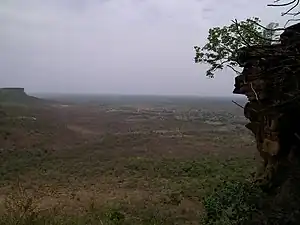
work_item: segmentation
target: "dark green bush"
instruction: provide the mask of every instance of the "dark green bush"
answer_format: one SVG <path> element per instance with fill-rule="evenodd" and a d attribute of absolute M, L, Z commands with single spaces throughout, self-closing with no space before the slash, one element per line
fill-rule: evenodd
<path fill-rule="evenodd" d="M 264 194 L 259 188 L 255 186 L 250 183 L 244 182 L 244 183 L 237 181 L 224 182 L 224 184 L 215 190 L 209 195 L 205 197 L 203 202 L 206 212 L 203 223 L 209 225 L 232 225 L 236 224 L 240 225 L 243 224 L 250 219 L 253 214 L 258 210 L 259 204 Z"/>

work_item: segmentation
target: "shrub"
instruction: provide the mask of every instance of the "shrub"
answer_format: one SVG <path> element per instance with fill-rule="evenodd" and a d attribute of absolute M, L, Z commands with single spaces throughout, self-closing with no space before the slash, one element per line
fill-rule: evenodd
<path fill-rule="evenodd" d="M 205 197 L 203 202 L 206 212 L 203 223 L 209 225 L 226 225 L 243 224 L 250 219 L 253 214 L 258 210 L 259 204 L 263 196 L 263 192 L 259 188 L 255 186 L 250 183 L 235 181 L 227 181 L 220 187 L 215 190 L 209 195 Z"/>

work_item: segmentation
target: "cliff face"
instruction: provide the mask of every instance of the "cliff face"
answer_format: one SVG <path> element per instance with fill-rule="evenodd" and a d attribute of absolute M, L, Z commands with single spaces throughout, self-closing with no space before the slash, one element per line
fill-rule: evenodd
<path fill-rule="evenodd" d="M 298 164 L 296 169 L 300 171 L 300 134 L 300 67 L 300 23 L 287 28 L 280 36 L 280 43 L 272 45 L 258 46 L 250 46 L 239 49 L 237 62 L 243 69 L 242 73 L 235 78 L 235 88 L 233 93 L 247 95 L 248 101 L 244 109 L 245 116 L 250 122 L 245 126 L 254 133 L 256 140 L 257 148 L 264 161 L 262 168 L 257 175 L 257 181 L 268 188 L 279 185 L 290 175 L 282 171 L 295 171 L 294 165 Z"/>

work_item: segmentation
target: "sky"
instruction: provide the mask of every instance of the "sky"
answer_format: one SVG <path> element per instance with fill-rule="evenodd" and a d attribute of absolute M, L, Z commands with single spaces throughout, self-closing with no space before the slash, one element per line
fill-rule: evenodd
<path fill-rule="evenodd" d="M 265 24 L 272 21 L 282 21 L 280 14 L 282 9 L 266 7 L 273 0 L 121 0 L 0 0 L 0 87 L 8 87 L 17 86 L 24 87 L 27 92 L 66 93 L 144 94 L 219 96 L 231 96 L 235 74 L 229 68 L 218 73 L 214 79 L 209 79 L 204 75 L 208 66 L 194 63 L 194 50 L 193 46 L 205 44 L 209 28 L 229 24 L 232 19 L 242 20 L 254 16 L 260 17 Z"/>

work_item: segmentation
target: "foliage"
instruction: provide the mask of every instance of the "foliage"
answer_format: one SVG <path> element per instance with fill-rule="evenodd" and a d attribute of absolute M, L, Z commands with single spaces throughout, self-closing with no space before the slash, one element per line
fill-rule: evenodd
<path fill-rule="evenodd" d="M 210 65 L 210 67 L 206 72 L 206 76 L 210 77 L 212 78 L 217 70 L 222 70 L 224 66 L 228 66 L 232 68 L 238 66 L 236 62 L 237 52 L 239 48 L 251 45 L 264 44 L 270 44 L 275 35 L 275 28 L 280 24 L 272 22 L 268 24 L 265 30 L 259 23 L 262 21 L 259 18 L 255 17 L 240 22 L 234 21 L 228 26 L 210 28 L 207 40 L 208 41 L 203 47 L 195 46 L 194 48 L 196 52 L 195 61 L 197 63 L 205 63 Z"/>
<path fill-rule="evenodd" d="M 204 223 L 210 225 L 225 225 L 242 224 L 249 220 L 253 214 L 256 212 L 259 200 L 263 197 L 262 191 L 249 183 L 243 183 L 235 181 L 233 182 L 225 182 L 223 186 L 219 189 L 215 190 L 212 194 L 205 197 L 204 200 L 204 206 L 206 210 L 206 215 L 204 219 Z"/>
<path fill-rule="evenodd" d="M 5 166 L 1 173 L 6 175 L 0 181 L 0 185 L 9 182 L 12 186 L 16 186 L 12 179 L 20 174 L 25 165 L 29 166 L 30 159 L 34 166 L 28 168 L 26 172 L 30 172 L 32 179 L 39 183 L 40 176 L 35 175 L 34 168 L 39 171 L 47 171 L 47 177 L 43 176 L 44 182 L 52 183 L 56 182 L 71 189 L 68 177 L 72 177 L 81 182 L 88 177 L 97 176 L 104 176 L 108 185 L 112 177 L 118 176 L 120 180 L 126 180 L 121 189 L 129 192 L 128 200 L 121 195 L 110 201 L 105 201 L 96 197 L 99 192 L 101 197 L 101 188 L 97 189 L 91 200 L 84 201 L 84 197 L 78 199 L 70 196 L 73 191 L 68 192 L 70 197 L 67 205 L 63 200 L 50 207 L 40 207 L 40 203 L 44 198 L 44 190 L 35 189 L 33 194 L 30 187 L 25 183 L 27 189 L 22 187 L 16 191 L 12 191 L 5 200 L 6 204 L 2 211 L 0 206 L 0 224 L 12 224 L 32 225 L 47 224 L 51 225 L 62 224 L 98 224 L 102 225 L 135 224 L 145 225 L 162 224 L 189 224 L 200 220 L 203 213 L 201 198 L 226 180 L 244 180 L 254 168 L 254 162 L 252 158 L 238 157 L 225 159 L 213 156 L 202 157 L 195 159 L 165 159 L 137 157 L 129 157 L 107 161 L 99 165 L 99 158 L 91 159 L 86 163 L 84 163 L 85 158 L 80 155 L 81 162 L 76 164 L 70 157 L 62 164 L 58 160 L 54 160 L 53 155 L 40 152 L 41 156 L 28 152 L 20 154 L 11 152 L 4 156 L 5 160 L 11 163 L 11 167 Z M 153 194 L 153 198 L 149 199 L 139 195 L 141 190 L 139 186 L 140 182 L 146 184 Z M 138 199 L 129 198 L 132 194 L 131 189 L 137 190 Z M 42 164 L 38 165 L 39 159 L 43 159 L 46 155 L 48 163 L 44 159 Z M 56 199 L 57 195 L 47 192 L 49 197 Z M 81 213 L 71 213 L 69 207 Z M 71 185 L 77 186 L 76 182 Z M 15 165 L 16 170 L 12 170 Z M 59 172 L 54 172 L 59 168 Z"/>

